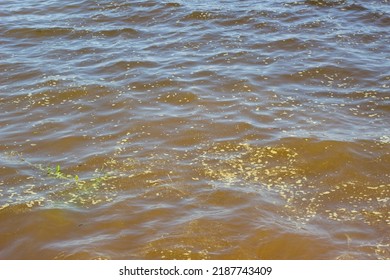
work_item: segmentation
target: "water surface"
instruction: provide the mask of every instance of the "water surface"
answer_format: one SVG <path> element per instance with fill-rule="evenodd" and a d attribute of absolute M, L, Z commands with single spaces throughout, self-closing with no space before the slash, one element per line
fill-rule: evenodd
<path fill-rule="evenodd" d="M 365 1 L 280 1 L 202 1 L 116 1 L 0 1 L 0 259 L 390 259 L 390 253 L 390 36 L 390 5 L 387 0 Z"/>

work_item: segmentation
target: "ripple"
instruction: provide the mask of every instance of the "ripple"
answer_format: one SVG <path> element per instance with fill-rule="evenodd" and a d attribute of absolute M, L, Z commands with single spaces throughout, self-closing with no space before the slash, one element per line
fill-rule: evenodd
<path fill-rule="evenodd" d="M 194 11 L 184 17 L 183 20 L 190 20 L 188 21 L 195 20 L 209 20 L 214 19 L 219 16 L 211 12 L 205 11 Z"/>
<path fill-rule="evenodd" d="M 35 38 L 39 39 L 40 38 L 45 38 L 49 39 L 53 37 L 62 36 L 69 36 L 71 35 L 76 37 L 83 36 L 87 35 L 89 32 L 85 30 L 77 30 L 72 28 L 54 27 L 30 28 L 32 27 L 24 27 L 22 28 L 14 28 L 9 30 L 5 32 L 5 36 L 17 38 L 31 38 L 31 39 Z"/>

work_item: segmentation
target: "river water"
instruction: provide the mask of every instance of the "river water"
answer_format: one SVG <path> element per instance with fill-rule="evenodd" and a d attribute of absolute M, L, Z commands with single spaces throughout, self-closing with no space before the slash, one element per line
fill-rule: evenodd
<path fill-rule="evenodd" d="M 276 0 L 254 1 L 222 0 L 64 1 L 4 0 L 0 4 L 0 259 L 390 259 L 390 4 L 389 0 L 301 1 Z"/>

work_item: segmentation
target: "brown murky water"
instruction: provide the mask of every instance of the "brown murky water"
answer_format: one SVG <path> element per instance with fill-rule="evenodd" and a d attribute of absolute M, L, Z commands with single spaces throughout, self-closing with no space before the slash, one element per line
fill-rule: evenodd
<path fill-rule="evenodd" d="M 202 1 L 116 1 L 14 1 L 0 1 L 0 259 L 390 259 L 390 5 L 388 0 L 302 1 Z"/>

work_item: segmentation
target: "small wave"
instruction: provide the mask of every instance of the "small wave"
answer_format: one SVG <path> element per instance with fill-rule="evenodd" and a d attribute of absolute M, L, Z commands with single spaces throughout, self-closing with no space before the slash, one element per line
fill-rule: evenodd
<path fill-rule="evenodd" d="M 43 27 L 39 28 L 39 27 L 34 28 L 26 27 L 22 27 L 20 28 L 14 28 L 6 31 L 4 35 L 8 37 L 21 38 L 48 38 L 66 36 L 72 35 L 77 36 L 84 36 L 91 33 L 86 30 L 77 30 L 73 28 L 53 27 Z"/>
<path fill-rule="evenodd" d="M 169 2 L 165 4 L 165 6 L 170 8 L 173 7 L 174 8 L 183 6 L 179 3 L 175 2 Z"/>
<path fill-rule="evenodd" d="M 208 20 L 217 18 L 218 16 L 214 13 L 206 11 L 194 11 L 184 17 L 183 20 Z"/>
<path fill-rule="evenodd" d="M 304 3 L 308 5 L 323 7 L 332 7 L 342 5 L 346 3 L 346 1 L 344 0 L 305 0 Z"/>
<path fill-rule="evenodd" d="M 141 91 L 152 89 L 166 89 L 173 88 L 178 85 L 179 85 L 179 82 L 171 79 L 159 79 L 161 80 L 152 81 L 148 83 L 140 82 L 135 82 L 128 86 L 130 88 L 137 90 L 143 90 Z"/>
<path fill-rule="evenodd" d="M 132 69 L 153 68 L 158 66 L 158 64 L 150 61 L 124 61 L 120 60 L 122 61 L 116 61 L 107 63 L 103 65 L 100 71 L 103 73 L 122 73 L 128 70 Z"/>
<path fill-rule="evenodd" d="M 361 4 L 353 3 L 349 5 L 347 5 L 343 8 L 344 10 L 353 11 L 367 11 L 368 9 L 362 5 Z"/>
<path fill-rule="evenodd" d="M 139 36 L 139 32 L 136 30 L 132 28 L 119 28 L 121 29 L 116 29 L 102 30 L 94 32 L 94 34 L 99 35 L 106 37 L 119 37 L 117 36 L 126 37 L 134 37 Z"/>

